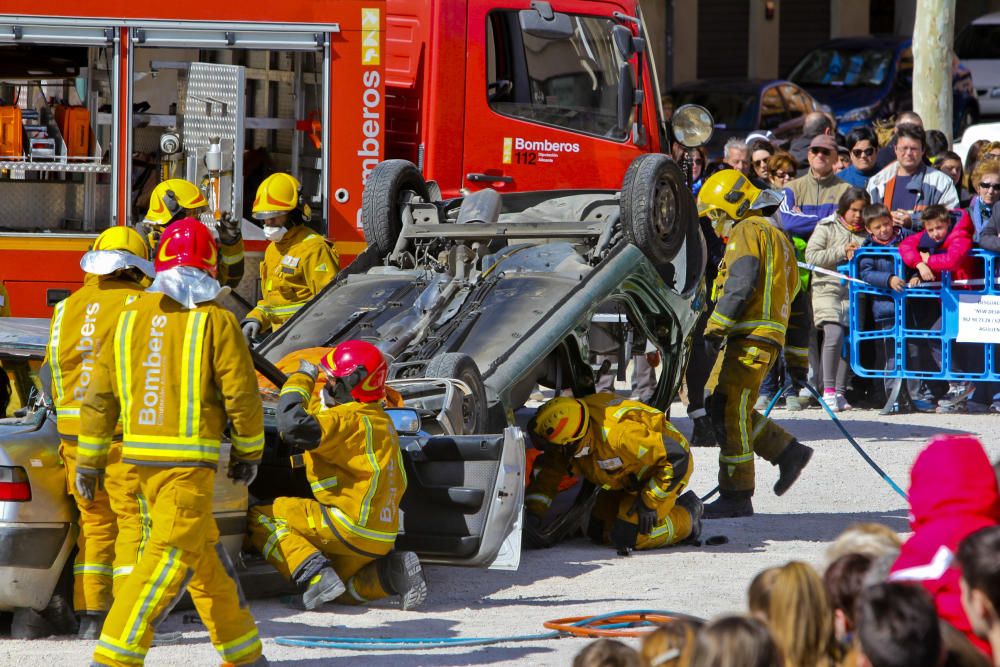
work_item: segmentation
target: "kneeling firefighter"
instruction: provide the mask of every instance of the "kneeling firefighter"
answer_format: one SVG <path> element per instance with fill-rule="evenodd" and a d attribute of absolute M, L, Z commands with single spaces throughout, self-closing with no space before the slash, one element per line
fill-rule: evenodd
<path fill-rule="evenodd" d="M 186 218 L 198 218 L 199 213 L 208 206 L 208 201 L 198 187 L 187 180 L 176 178 L 163 181 L 155 186 L 150 196 L 149 208 L 144 219 L 136 226 L 146 239 L 151 251 L 156 252 L 162 233 L 168 224 Z M 217 226 L 219 253 L 217 271 L 217 278 L 221 285 L 236 288 L 244 275 L 244 247 L 239 218 L 233 219 L 225 214 Z"/>
<path fill-rule="evenodd" d="M 279 391 L 278 426 L 283 441 L 304 451 L 304 464 L 314 498 L 278 497 L 272 504 L 254 506 L 249 511 L 250 541 L 284 577 L 296 583 L 302 590 L 302 603 L 307 610 L 335 600 L 345 604 L 358 604 L 397 594 L 404 610 L 418 607 L 426 597 L 426 585 L 416 553 L 393 551 L 399 525 L 399 504 L 407 485 L 398 436 L 382 404 L 388 367 L 380 350 L 368 342 L 356 340 L 341 343 L 319 361 L 327 382 L 321 393 L 322 403 L 309 407 L 318 367 L 304 360 Z"/>
<path fill-rule="evenodd" d="M 603 489 L 592 512 L 589 531 L 591 538 L 600 543 L 612 543 L 622 554 L 634 549 L 645 550 L 673 544 L 699 536 L 703 506 L 694 491 L 683 493 L 694 467 L 687 440 L 667 420 L 663 412 L 636 401 L 623 399 L 612 393 L 597 393 L 580 399 L 557 397 L 542 405 L 528 427 L 533 439 L 545 449 L 535 466 L 536 473 L 526 492 L 526 544 L 533 545 L 532 532 L 539 530 L 557 492 L 560 481 L 568 472 L 578 474 Z"/>
<path fill-rule="evenodd" d="M 271 242 L 266 249 L 260 272 L 262 298 L 241 324 L 246 338 L 250 342 L 262 333 L 276 330 L 326 286 L 339 273 L 339 257 L 324 238 L 305 225 L 311 218 L 310 208 L 304 199 L 299 181 L 287 173 L 276 173 L 265 179 L 259 187 L 253 206 L 253 216 L 262 222 L 265 235 Z"/>
<path fill-rule="evenodd" d="M 797 386 L 805 386 L 808 364 L 808 320 L 806 299 L 801 292 L 794 245 L 771 218 L 781 201 L 780 193 L 755 188 L 744 175 L 734 170 L 723 170 L 709 177 L 698 195 L 700 214 L 711 218 L 715 232 L 728 243 L 713 288 L 716 305 L 704 332 L 705 348 L 715 361 L 707 388 L 712 392 L 707 404 L 720 446 L 719 499 L 705 506 L 705 518 L 739 517 L 753 515 L 754 453 L 779 467 L 779 478 L 773 489 L 780 497 L 796 481 L 813 452 L 769 419 L 765 420 L 754 408 L 761 382 L 783 348 L 790 375 Z"/>

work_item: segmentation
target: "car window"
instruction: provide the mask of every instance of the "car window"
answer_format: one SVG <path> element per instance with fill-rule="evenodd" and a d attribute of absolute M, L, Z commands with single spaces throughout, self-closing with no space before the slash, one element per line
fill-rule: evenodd
<path fill-rule="evenodd" d="M 959 59 L 1000 59 L 1000 24 L 971 24 L 960 32 L 955 41 L 955 52 Z"/>
<path fill-rule="evenodd" d="M 789 111 L 787 110 L 779 92 L 778 87 L 773 86 L 766 89 L 763 94 L 761 99 L 760 124 L 760 129 L 768 130 L 776 128 L 784 122 L 789 119 Z"/>
<path fill-rule="evenodd" d="M 703 106 L 712 114 L 716 127 L 720 129 L 751 130 L 756 128 L 756 95 L 752 93 L 720 90 L 707 91 L 701 90 L 684 90 L 671 93 L 670 98 L 674 109 L 686 104 L 695 104 Z"/>
<path fill-rule="evenodd" d="M 797 84 L 805 86 L 814 85 L 848 87 L 881 86 L 891 70 L 893 55 L 892 49 L 872 48 L 858 49 L 822 47 L 814 50 L 807 54 L 793 70 L 789 78 Z"/>
<path fill-rule="evenodd" d="M 580 132 L 625 140 L 626 128 L 617 128 L 617 100 L 621 57 L 612 40 L 613 21 L 604 18 L 575 15 L 571 16 L 574 32 L 571 38 L 548 38 L 526 33 L 521 30 L 516 11 L 490 12 L 487 25 L 488 56 L 487 71 L 490 107 L 500 113 Z"/>
<path fill-rule="evenodd" d="M 790 118 L 794 118 L 808 113 L 813 110 L 813 106 L 812 101 L 809 97 L 802 89 L 797 86 L 789 84 L 781 85 L 781 91 L 789 110 Z"/>

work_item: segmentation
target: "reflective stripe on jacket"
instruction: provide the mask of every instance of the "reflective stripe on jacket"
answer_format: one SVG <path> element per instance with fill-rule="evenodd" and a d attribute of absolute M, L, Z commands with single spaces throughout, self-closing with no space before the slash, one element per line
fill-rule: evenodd
<path fill-rule="evenodd" d="M 264 329 L 276 330 L 317 294 L 335 277 L 339 270 L 339 258 L 324 238 L 304 225 L 299 225 L 290 229 L 280 242 L 273 242 L 267 247 L 260 271 L 262 298 L 254 309 L 246 318 L 261 321 Z"/>
<path fill-rule="evenodd" d="M 65 438 L 74 440 L 79 432 L 80 408 L 85 394 L 92 382 L 98 358 L 106 341 L 110 339 L 120 314 L 125 307 L 143 294 L 143 287 L 135 282 L 123 279 L 87 274 L 83 287 L 55 305 L 46 352 L 52 380 L 52 396 L 56 410 L 58 432 Z"/>
<path fill-rule="evenodd" d="M 120 414 L 123 426 L 123 461 L 144 465 L 217 467 L 222 431 L 231 420 L 232 457 L 248 461 L 260 460 L 263 448 L 263 426 L 262 409 L 250 354 L 233 314 L 212 301 L 188 310 L 161 293 L 146 293 L 122 312 L 117 322 L 113 342 L 102 351 L 92 381 L 81 408 L 81 427 L 78 442 L 78 465 L 85 468 L 104 469 L 113 430 Z"/>

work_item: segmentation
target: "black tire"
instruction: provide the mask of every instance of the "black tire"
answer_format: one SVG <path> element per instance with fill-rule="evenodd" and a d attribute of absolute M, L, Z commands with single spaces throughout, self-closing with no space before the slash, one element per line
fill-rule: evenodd
<path fill-rule="evenodd" d="M 362 227 L 367 243 L 376 249 L 379 255 L 383 257 L 393 251 L 402 229 L 401 205 L 416 197 L 429 201 L 428 187 L 417 167 L 407 160 L 388 160 L 378 164 L 370 173 L 362 195 Z"/>
<path fill-rule="evenodd" d="M 425 369 L 424 376 L 428 377 L 449 378 L 463 381 L 470 387 L 472 394 L 463 400 L 463 413 L 462 418 L 463 434 L 476 434 L 485 432 L 487 414 L 486 393 L 480 372 L 474 360 L 468 355 L 461 353 L 445 353 L 430 360 Z"/>
<path fill-rule="evenodd" d="M 672 159 L 662 154 L 645 154 L 633 159 L 624 177 L 621 193 L 621 221 L 625 239 L 640 248 L 649 259 L 663 271 L 665 265 L 672 261 L 684 243 L 691 217 L 696 217 L 696 208 L 693 197 L 686 185 L 682 171 Z"/>

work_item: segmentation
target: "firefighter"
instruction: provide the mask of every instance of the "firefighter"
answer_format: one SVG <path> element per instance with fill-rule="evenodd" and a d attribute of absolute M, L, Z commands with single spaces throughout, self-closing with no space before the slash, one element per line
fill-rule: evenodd
<path fill-rule="evenodd" d="M 262 298 L 241 324 L 247 340 L 251 341 L 265 332 L 276 330 L 318 293 L 334 278 L 339 270 L 339 258 L 324 238 L 305 225 L 311 218 L 310 208 L 304 200 L 299 181 L 287 173 L 276 173 L 266 178 L 258 188 L 252 211 L 255 218 L 263 222 L 263 231 L 270 242 L 260 267 Z"/>
<path fill-rule="evenodd" d="M 137 228 L 143 235 L 152 251 L 156 250 L 163 231 L 168 224 L 184 218 L 197 218 L 201 210 L 208 206 L 208 201 L 198 187 L 187 180 L 175 178 L 163 181 L 155 186 L 150 196 L 149 208 L 143 221 L 138 224 Z M 244 247 L 239 219 L 232 220 L 226 213 L 217 228 L 219 245 L 218 281 L 224 286 L 235 288 L 239 285 L 244 273 Z"/>
<path fill-rule="evenodd" d="M 399 527 L 399 504 L 407 485 L 398 436 L 381 403 L 385 396 L 386 361 L 377 347 L 365 341 L 354 340 L 341 343 L 319 361 L 327 381 L 321 393 L 322 405 L 308 409 L 318 367 L 303 360 L 281 389 L 278 410 L 278 427 L 284 442 L 303 450 L 306 473 L 314 498 L 278 497 L 272 504 L 253 506 L 249 512 L 250 541 L 285 578 L 295 582 L 302 591 L 302 605 L 309 610 L 333 599 L 346 604 L 358 604 L 397 594 L 404 610 L 418 607 L 426 597 L 426 585 L 416 553 L 392 551 Z"/>
<path fill-rule="evenodd" d="M 620 398 L 612 393 L 597 393 L 580 399 L 557 397 L 541 406 L 528 427 L 533 439 L 545 451 L 536 467 L 537 473 L 527 489 L 525 501 L 528 542 L 532 543 L 531 532 L 539 530 L 557 492 L 560 481 L 568 472 L 581 475 L 590 482 L 604 488 L 591 515 L 589 534 L 597 542 L 610 543 L 625 555 L 633 549 L 651 549 L 697 538 L 700 532 L 702 505 L 694 491 L 684 492 L 693 469 L 693 463 L 686 438 L 667 421 L 663 412 L 639 402 Z"/>
<path fill-rule="evenodd" d="M 808 323 L 805 299 L 801 293 L 795 250 L 788 236 L 770 219 L 782 199 L 780 193 L 768 190 L 761 192 L 736 170 L 723 170 L 708 178 L 698 195 L 700 214 L 709 217 L 717 234 L 728 241 L 713 289 L 716 304 L 704 333 L 706 351 L 715 362 L 708 386 L 712 393 L 707 403 L 720 447 L 719 499 L 705 506 L 705 518 L 738 517 L 753 515 L 754 453 L 779 467 L 779 478 L 773 488 L 780 497 L 796 480 L 813 453 L 783 429 L 754 410 L 761 381 L 784 348 L 787 367 L 797 387 L 805 386 L 808 363 Z"/>
<path fill-rule="evenodd" d="M 108 456 L 106 488 L 85 499 L 75 488 L 78 434 L 80 430 L 80 409 L 85 394 L 92 382 L 97 360 L 125 307 L 143 294 L 142 281 L 153 276 L 153 264 L 149 262 L 146 243 L 136 231 L 128 227 L 116 226 L 103 231 L 79 262 L 86 275 L 83 287 L 55 306 L 51 322 L 44 377 L 56 411 L 61 457 L 65 465 L 68 491 L 79 509 L 78 551 L 74 565 L 74 607 L 80 618 L 79 637 L 94 640 L 113 599 L 113 581 L 120 587 L 138 557 L 141 539 L 140 501 L 136 495 L 137 472 L 134 466 L 121 461 L 120 431 L 116 431 Z"/>
<path fill-rule="evenodd" d="M 82 406 L 75 486 L 81 497 L 92 499 L 100 489 L 109 461 L 109 449 L 119 417 L 123 425 L 122 461 L 135 465 L 142 494 L 148 500 L 153 526 L 137 565 L 115 597 L 94 652 L 95 665 L 142 665 L 158 622 L 165 617 L 186 588 L 223 662 L 238 665 L 266 665 L 256 627 L 230 560 L 222 546 L 213 513 L 213 489 L 223 430 L 229 425 L 231 445 L 227 475 L 236 482 L 249 485 L 255 477 L 263 447 L 263 417 L 252 361 L 234 316 L 213 300 L 223 289 L 216 280 L 217 247 L 210 231 L 196 219 L 183 219 L 165 228 L 155 259 L 156 277 L 146 293 L 126 308 L 116 322 L 113 341 L 102 350 Z"/>

